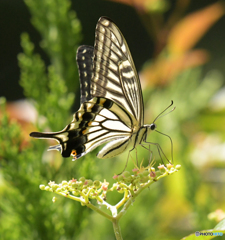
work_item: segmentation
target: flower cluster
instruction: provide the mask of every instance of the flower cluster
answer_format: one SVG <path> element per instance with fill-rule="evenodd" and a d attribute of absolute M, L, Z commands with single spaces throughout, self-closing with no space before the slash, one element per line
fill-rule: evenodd
<path fill-rule="evenodd" d="M 131 197 L 138 195 L 140 191 L 149 186 L 153 183 L 157 181 L 161 178 L 178 171 L 180 168 L 180 164 L 175 167 L 170 164 L 158 166 L 158 170 L 150 166 L 145 168 L 141 166 L 138 168 L 133 169 L 133 174 L 127 171 L 126 171 L 119 175 L 115 175 L 113 178 L 117 181 L 110 189 L 109 187 L 109 183 L 105 180 L 102 182 L 98 180 L 93 181 L 89 179 L 85 179 L 84 177 L 79 178 L 79 180 L 75 179 L 68 181 L 63 181 L 59 185 L 52 181 L 49 182 L 48 186 L 40 185 L 40 189 L 53 192 L 66 197 L 80 202 L 83 206 L 87 206 L 89 207 L 93 206 L 90 201 L 91 199 L 95 199 L 99 205 L 105 205 L 109 209 L 114 212 L 127 202 Z M 108 191 L 117 191 L 118 193 L 123 194 L 123 198 L 117 205 L 113 206 L 106 202 L 106 196 Z M 53 198 L 53 202 L 55 202 L 57 198 Z"/>
<path fill-rule="evenodd" d="M 93 181 L 89 179 L 84 179 L 86 178 L 82 177 L 78 180 L 77 179 L 73 179 L 69 181 L 62 181 L 62 183 L 58 184 L 57 184 L 53 181 L 49 181 L 48 186 L 42 185 L 40 185 L 40 189 L 57 193 L 66 197 L 72 198 L 72 195 L 74 200 L 80 201 L 82 205 L 84 205 L 88 204 L 90 198 L 91 199 L 95 199 L 101 202 L 106 196 L 106 192 L 108 188 L 109 183 L 105 181 L 101 182 L 97 180 Z"/>

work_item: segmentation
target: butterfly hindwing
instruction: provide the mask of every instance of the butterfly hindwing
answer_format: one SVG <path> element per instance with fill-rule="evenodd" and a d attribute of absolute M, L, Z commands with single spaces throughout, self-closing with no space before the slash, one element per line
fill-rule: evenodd
<path fill-rule="evenodd" d="M 52 138 L 58 141 L 61 144 L 48 148 L 51 150 L 60 150 L 63 157 L 69 157 L 70 155 L 74 155 L 74 159 L 78 159 L 98 146 L 104 143 L 114 139 L 120 139 L 126 141 L 130 136 L 132 131 L 132 127 L 135 123 L 135 119 L 128 113 L 124 113 L 124 109 L 120 106 L 112 101 L 108 99 L 95 97 L 88 102 L 83 103 L 78 111 L 74 115 L 73 121 L 68 125 L 62 131 L 54 133 L 37 133 L 35 132 L 31 133 L 31 137 L 44 138 Z M 106 154 L 102 157 L 106 158 L 108 156 Z M 101 156 L 99 154 L 99 159 Z"/>
<path fill-rule="evenodd" d="M 79 47 L 77 51 L 77 59 L 76 57 L 79 72 L 80 86 L 80 104 L 81 104 L 86 101 L 89 101 L 92 97 L 90 92 L 90 88 L 91 80 L 93 73 L 93 60 L 94 48 L 91 46 L 83 45 Z"/>

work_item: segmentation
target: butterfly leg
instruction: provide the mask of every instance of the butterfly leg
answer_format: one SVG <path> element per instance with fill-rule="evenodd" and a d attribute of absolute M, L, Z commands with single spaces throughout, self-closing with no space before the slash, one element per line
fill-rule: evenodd
<path fill-rule="evenodd" d="M 136 163 L 138 167 L 138 161 L 137 150 L 135 146 L 136 158 Z"/>
<path fill-rule="evenodd" d="M 141 146 L 147 150 L 148 150 L 149 154 L 149 165 L 150 165 L 152 158 L 153 153 L 150 149 L 150 144 L 140 144 Z M 148 147 L 148 148 L 144 146 L 147 145 Z"/>
<path fill-rule="evenodd" d="M 161 153 L 163 154 L 163 155 L 170 164 L 171 162 L 170 161 L 165 154 L 162 149 L 160 145 L 157 143 L 150 142 L 144 141 L 145 143 L 150 145 L 151 144 L 156 146 L 160 157 L 162 161 L 163 165 L 165 165 L 163 161 Z"/>
<path fill-rule="evenodd" d="M 121 175 L 125 170 L 127 167 L 128 162 L 130 155 L 131 151 L 134 151 L 132 150 L 134 149 L 130 150 L 129 151 L 128 155 L 124 169 L 122 170 L 123 171 L 116 175 Z M 132 159 L 132 156 L 131 157 Z"/>

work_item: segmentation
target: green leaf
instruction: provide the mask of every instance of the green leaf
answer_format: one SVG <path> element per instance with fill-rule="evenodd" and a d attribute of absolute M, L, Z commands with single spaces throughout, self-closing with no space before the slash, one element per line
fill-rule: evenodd
<path fill-rule="evenodd" d="M 218 223 L 215 227 L 214 229 L 199 231 L 200 234 L 202 234 L 201 236 L 196 236 L 196 233 L 190 235 L 186 237 L 182 238 L 182 240 L 203 240 L 212 239 L 218 236 L 223 236 L 225 233 L 225 219 L 224 219 Z M 202 235 L 204 234 L 206 235 Z"/>
<path fill-rule="evenodd" d="M 215 227 L 214 230 L 219 230 L 223 231 L 224 234 L 225 232 L 225 218 L 219 222 Z"/>

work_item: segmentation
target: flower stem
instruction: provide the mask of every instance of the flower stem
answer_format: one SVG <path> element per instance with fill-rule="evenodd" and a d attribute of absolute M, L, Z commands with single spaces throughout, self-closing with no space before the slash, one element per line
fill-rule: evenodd
<path fill-rule="evenodd" d="M 113 227 L 116 239 L 117 240 L 123 240 L 121 231 L 120 227 L 118 223 L 118 219 L 117 218 L 113 218 L 112 223 L 113 221 Z"/>

